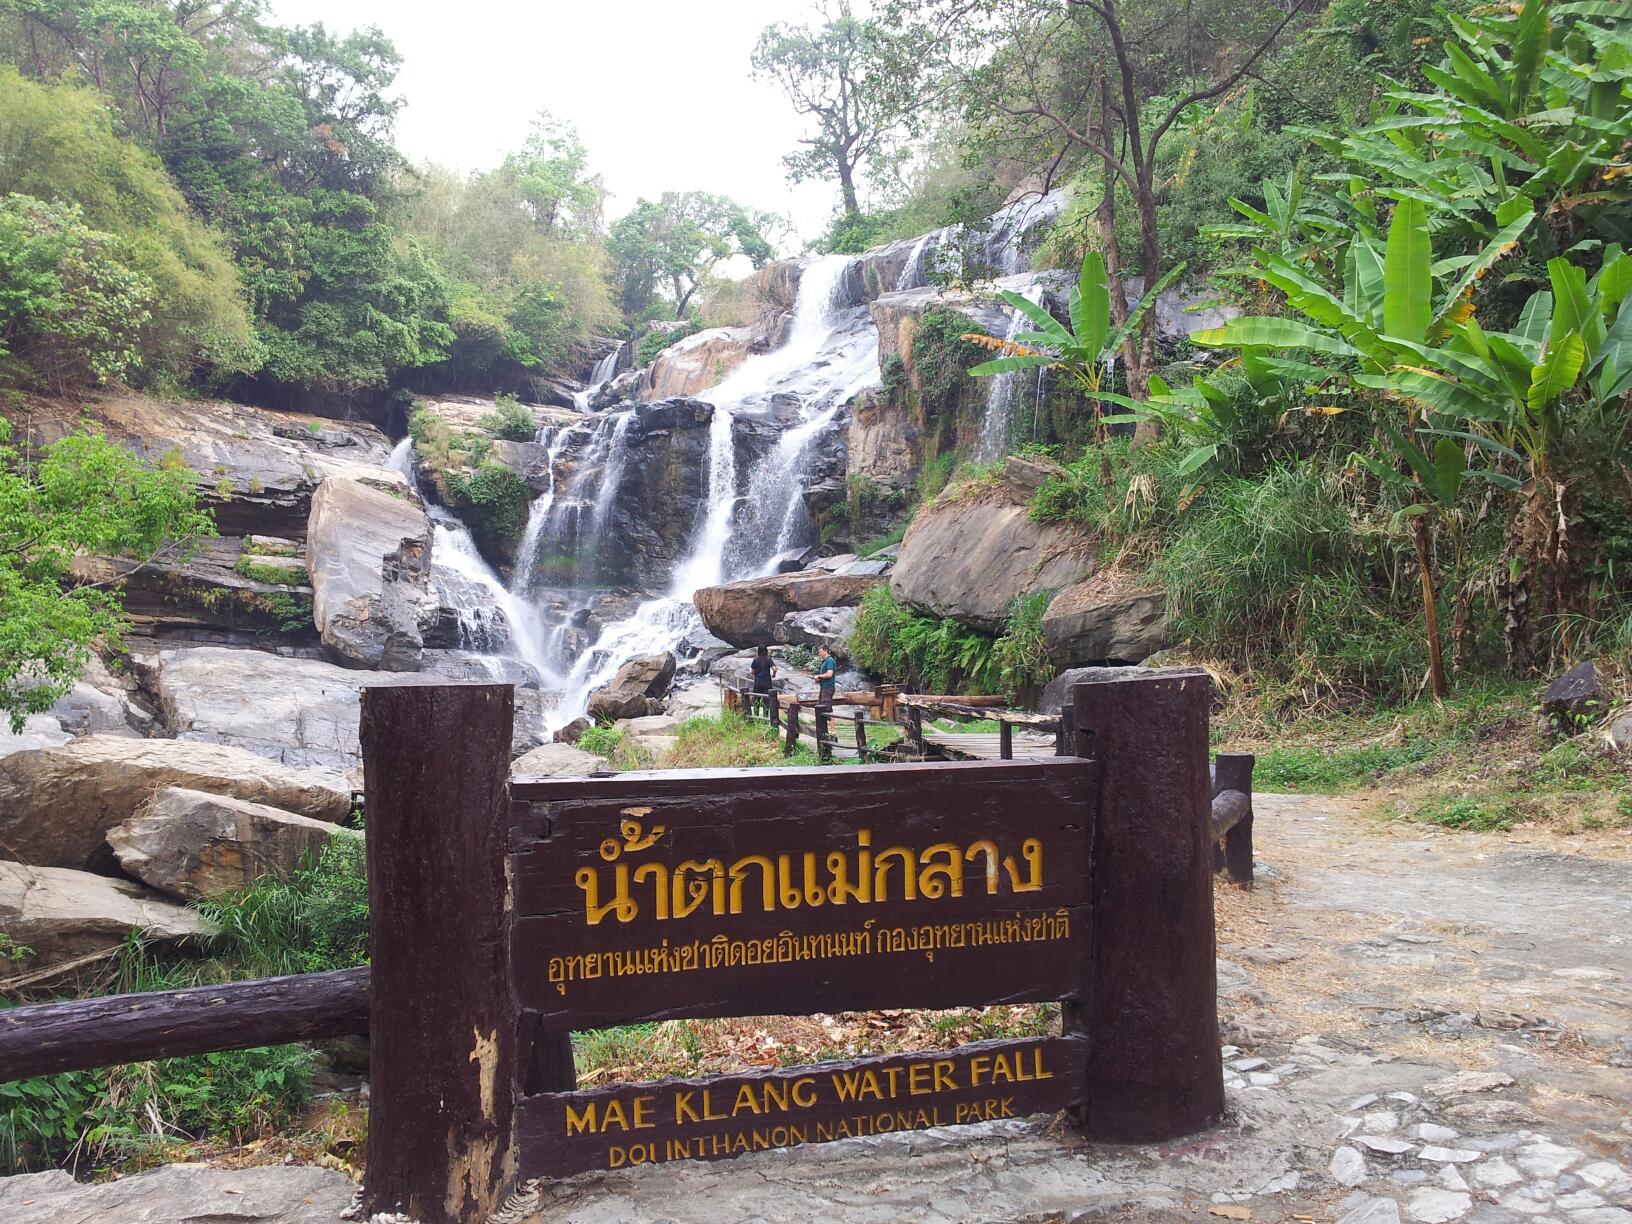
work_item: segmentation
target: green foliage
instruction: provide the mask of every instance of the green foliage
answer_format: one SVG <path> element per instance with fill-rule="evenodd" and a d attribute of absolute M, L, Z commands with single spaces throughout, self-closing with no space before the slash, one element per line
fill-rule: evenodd
<path fill-rule="evenodd" d="M 450 491 L 458 500 L 478 541 L 493 545 L 519 540 L 525 527 L 532 494 L 524 479 L 510 468 L 491 463 L 483 463 L 471 474 L 452 472 L 446 477 Z"/>
<path fill-rule="evenodd" d="M 111 329 L 119 339 L 112 347 L 124 355 L 112 369 L 92 371 L 106 377 L 141 371 L 149 378 L 185 379 L 203 366 L 227 372 L 251 368 L 256 359 L 238 276 L 217 238 L 191 214 L 185 201 L 152 155 L 118 136 L 110 116 L 93 90 L 25 80 L 12 68 L 0 67 L 0 197 L 19 195 L 33 200 L 8 203 L 0 259 L 15 260 L 19 223 L 39 241 L 51 235 L 66 247 L 57 262 L 70 297 L 60 308 L 70 322 L 78 315 L 102 319 L 91 330 Z M 64 339 L 87 338 L 70 330 Z M 49 363 L 41 381 L 51 381 Z"/>
<path fill-rule="evenodd" d="M 1483 801 L 1470 796 L 1455 797 L 1444 797 L 1428 801 L 1419 807 L 1415 814 L 1417 819 L 1444 827 L 1474 832 L 1505 831 L 1513 826 L 1514 815 L 1502 804 Z"/>
<path fill-rule="evenodd" d="M 497 398 L 495 411 L 481 417 L 477 424 L 494 438 L 520 442 L 531 442 L 537 437 L 538 427 L 530 409 L 520 403 L 514 396 L 501 395 Z"/>
<path fill-rule="evenodd" d="M 650 364 L 659 353 L 678 341 L 696 333 L 698 326 L 694 321 L 689 319 L 672 326 L 655 324 L 642 334 L 636 349 L 636 363 L 639 368 Z"/>
<path fill-rule="evenodd" d="M 849 646 L 858 665 L 887 682 L 906 684 L 919 691 L 989 693 L 999 690 L 1002 678 L 993 651 L 993 638 L 949 618 L 924 617 L 896 603 L 887 583 L 871 588 L 863 599 Z"/>
<path fill-rule="evenodd" d="M 917 476 L 917 489 L 920 500 L 926 502 L 934 498 L 948 485 L 957 466 L 958 459 L 955 451 L 946 451 L 924 461 Z"/>
<path fill-rule="evenodd" d="M 993 660 L 1005 694 L 1011 698 L 1025 700 L 1037 694 L 1055 675 L 1056 669 L 1049 657 L 1042 627 L 1042 617 L 1051 600 L 1051 593 L 1046 591 L 1017 597 L 1011 607 L 1004 631 L 993 644 Z"/>
<path fill-rule="evenodd" d="M 675 742 L 662 761 L 665 768 L 767 767 L 812 762 L 783 757 L 781 738 L 763 721 L 751 722 L 735 712 L 724 712 L 714 717 L 694 717 L 681 722 L 675 732 Z"/>
<path fill-rule="evenodd" d="M 78 554 L 125 555 L 144 563 L 160 553 L 183 557 L 214 529 L 209 513 L 197 507 L 196 476 L 183 466 L 149 466 L 127 449 L 90 430 L 72 433 L 37 453 L 10 443 L 10 425 L 0 418 L 0 710 L 8 714 L 15 732 L 27 714 L 44 710 L 67 691 L 85 667 L 94 641 L 109 649 L 116 645 L 126 620 L 113 590 L 90 586 L 64 586 L 72 562 Z"/>
<path fill-rule="evenodd" d="M 613 725 L 597 723 L 584 731 L 577 742 L 577 746 L 584 751 L 610 759 L 617 756 L 623 747 L 625 738 L 623 730 Z"/>
<path fill-rule="evenodd" d="M 764 233 L 777 221 L 772 215 L 754 212 L 727 198 L 698 191 L 663 193 L 657 201 L 642 199 L 612 226 L 606 241 L 621 305 L 628 316 L 647 315 L 657 304 L 673 318 L 684 319 L 694 294 L 717 264 L 737 254 L 746 257 L 757 270 L 770 260 L 774 249 Z"/>
<path fill-rule="evenodd" d="M 1295 747 L 1273 748 L 1258 755 L 1253 776 L 1254 786 L 1270 791 L 1334 793 L 1375 782 L 1391 771 L 1431 760 L 1444 750 L 1444 746 L 1432 740 L 1411 736 L 1398 745 L 1374 745 L 1353 749 L 1330 749 L 1315 747 Z"/>
<path fill-rule="evenodd" d="M 225 897 L 196 903 L 196 907 L 217 924 L 220 932 L 205 944 L 205 953 L 240 976 L 273 976 L 348 968 L 368 963 L 369 917 L 365 847 L 361 836 L 343 832 L 334 834 L 321 858 L 283 878 L 264 876 L 247 889 Z"/>
<path fill-rule="evenodd" d="M 272 585 L 303 585 L 306 576 L 298 571 L 292 572 L 280 567 L 255 561 L 248 556 L 240 556 L 233 566 L 234 572 L 255 582 Z"/>

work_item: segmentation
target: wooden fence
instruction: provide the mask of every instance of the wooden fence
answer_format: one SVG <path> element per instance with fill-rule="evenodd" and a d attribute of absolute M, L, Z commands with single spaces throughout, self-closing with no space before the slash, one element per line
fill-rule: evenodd
<path fill-rule="evenodd" d="M 1218 836 L 1235 873 L 1242 829 L 1250 835 L 1250 762 L 1207 768 L 1208 677 L 1195 669 L 1131 673 L 1077 687 L 1068 708 L 1069 755 L 1031 761 L 625 774 L 592 779 L 509 778 L 513 690 L 492 684 L 365 689 L 363 715 L 372 969 L 25 1008 L 0 1013 L 0 1079 L 191 1052 L 369 1031 L 373 1043 L 366 1212 L 401 1212 L 430 1224 L 474 1224 L 496 1208 L 518 1178 L 698 1158 L 846 1137 L 882 1114 L 895 1130 L 1062 1110 L 1086 1137 L 1117 1142 L 1159 1141 L 1212 1126 L 1224 1108 L 1215 1003 L 1211 878 Z M 898 1007 L 942 1007 L 1059 1000 L 1061 1035 L 711 1079 L 577 1089 L 570 1031 L 655 1019 Z"/>

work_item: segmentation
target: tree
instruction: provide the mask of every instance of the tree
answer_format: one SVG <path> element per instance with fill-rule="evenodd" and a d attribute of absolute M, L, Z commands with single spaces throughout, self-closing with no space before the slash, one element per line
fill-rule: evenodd
<path fill-rule="evenodd" d="M 991 140 L 1033 147 L 1034 164 L 1049 167 L 1049 179 L 1075 158 L 1099 163 L 1102 199 L 1095 213 L 1100 247 L 1110 276 L 1112 320 L 1121 327 L 1130 315 L 1122 277 L 1135 270 L 1147 288 L 1162 278 L 1166 262 L 1157 213 L 1161 191 L 1157 176 L 1159 146 L 1196 107 L 1232 91 L 1314 0 L 1288 0 L 1284 7 L 1260 6 L 1247 10 L 1230 0 L 1011 0 L 895 0 L 889 19 L 917 30 L 916 40 L 958 86 L 966 116 Z M 1144 397 L 1155 361 L 1156 315 L 1150 311 L 1124 341 L 1125 370 L 1132 395 Z M 1129 260 L 1116 233 L 1119 193 L 1124 193 L 1137 218 L 1138 249 Z M 1154 432 L 1149 422 L 1140 428 L 1144 437 Z"/>
<path fill-rule="evenodd" d="M 676 318 L 683 317 L 692 297 L 712 268 L 734 255 L 744 255 L 757 270 L 775 254 L 764 232 L 775 218 L 752 212 L 724 197 L 702 192 L 665 193 L 655 202 L 643 199 L 611 228 L 607 243 L 624 312 L 634 317 L 648 311 L 665 289 Z"/>
<path fill-rule="evenodd" d="M 501 172 L 510 179 L 533 221 L 545 229 L 589 233 L 599 226 L 605 191 L 599 177 L 588 174 L 588 154 L 573 124 L 554 119 L 546 109 L 535 118 L 527 142 L 520 152 L 508 156 Z"/>
<path fill-rule="evenodd" d="M 102 586 L 68 585 L 72 560 L 83 553 L 129 556 L 143 566 L 161 555 L 185 557 L 202 539 L 215 534 L 211 516 L 196 505 L 196 475 L 182 465 L 147 465 L 127 449 L 92 431 L 71 433 L 38 454 L 11 442 L 11 424 L 0 418 L 0 704 L 15 734 L 28 714 L 43 711 L 67 691 L 82 672 L 94 643 L 115 647 L 126 620 L 114 591 Z"/>
<path fill-rule="evenodd" d="M 880 180 L 894 176 L 901 142 L 915 132 L 924 114 L 923 96 L 908 47 L 881 22 L 856 18 L 846 0 L 817 6 L 824 23 L 817 28 L 773 24 L 762 31 L 751 60 L 756 75 L 779 83 L 798 113 L 814 120 L 815 132 L 800 141 L 805 147 L 784 158 L 792 181 L 837 178 L 845 217 L 853 222 L 862 216 L 857 182 L 865 170 Z"/>

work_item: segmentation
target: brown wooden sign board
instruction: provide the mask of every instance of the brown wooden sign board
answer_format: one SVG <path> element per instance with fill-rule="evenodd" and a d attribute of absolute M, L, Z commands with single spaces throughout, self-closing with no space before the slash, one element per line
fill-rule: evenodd
<path fill-rule="evenodd" d="M 1082 978 L 1089 933 L 1088 873 L 1096 765 L 1073 757 L 1046 761 L 623 775 L 614 779 L 518 782 L 514 787 L 512 968 L 519 1002 L 552 1029 L 580 1029 L 674 1017 L 815 1013 L 899 1007 L 937 1008 L 1060 1000 L 1075 993 Z"/>
<path fill-rule="evenodd" d="M 872 1135 L 1049 1113 L 1083 1106 L 1087 1062 L 1086 1041 L 1078 1036 L 980 1042 L 949 1050 L 895 1055 L 717 1077 L 620 1084 L 601 1089 L 526 1097 L 518 1103 L 517 1128 L 522 1177 L 553 1176 L 687 1160 L 721 1160 L 753 1152 Z"/>

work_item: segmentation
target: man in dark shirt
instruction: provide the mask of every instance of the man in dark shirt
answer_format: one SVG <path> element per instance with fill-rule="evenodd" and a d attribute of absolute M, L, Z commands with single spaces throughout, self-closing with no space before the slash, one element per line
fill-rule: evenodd
<path fill-rule="evenodd" d="M 816 677 L 818 684 L 818 705 L 824 708 L 831 707 L 835 698 L 837 662 L 827 646 L 824 644 L 818 647 L 818 665 L 816 671 Z"/>

